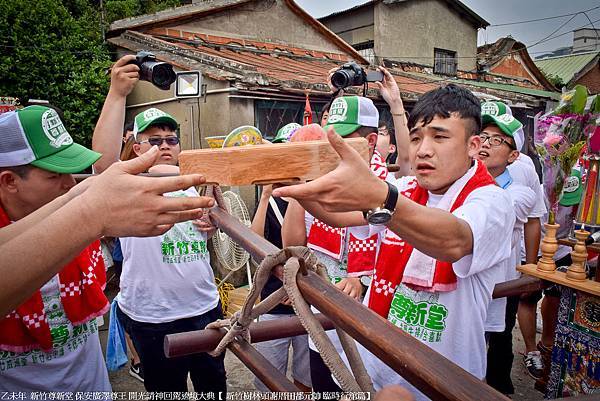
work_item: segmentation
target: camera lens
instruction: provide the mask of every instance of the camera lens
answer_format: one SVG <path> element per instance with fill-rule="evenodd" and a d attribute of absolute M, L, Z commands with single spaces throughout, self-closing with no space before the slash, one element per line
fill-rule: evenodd
<path fill-rule="evenodd" d="M 158 87 L 162 89 L 168 89 L 171 85 L 176 79 L 176 75 L 173 70 L 171 65 L 166 63 L 157 63 L 151 67 L 152 73 L 152 83 Z"/>
<path fill-rule="evenodd" d="M 337 71 L 332 75 L 331 80 L 333 86 L 339 89 L 341 88 L 345 88 L 352 85 L 354 78 L 355 73 L 352 70 L 342 69 Z"/>

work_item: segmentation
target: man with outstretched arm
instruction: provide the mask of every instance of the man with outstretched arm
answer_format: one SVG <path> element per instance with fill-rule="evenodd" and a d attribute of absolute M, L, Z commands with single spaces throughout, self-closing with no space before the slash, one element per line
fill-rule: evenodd
<path fill-rule="evenodd" d="M 410 132 L 408 154 L 414 177 L 402 177 L 392 185 L 377 178 L 354 150 L 347 146 L 331 128 L 328 133 L 328 139 L 342 159 L 339 165 L 333 172 L 306 184 L 275 189 L 273 195 L 317 202 L 328 212 L 363 212 L 374 229 L 386 229 L 375 267 L 375 273 L 364 303 L 392 323 L 480 379 L 485 376 L 486 352 L 484 324 L 494 285 L 503 280 L 510 253 L 510 240 L 515 217 L 510 200 L 501 188 L 497 187 L 484 165 L 473 159 L 480 147 L 481 115 L 479 101 L 471 92 L 454 84 L 426 93 L 414 107 L 408 125 Z M 377 391 L 386 385 L 406 383 L 402 378 L 363 348 L 359 347 Z M 419 398 L 427 398 L 415 390 Z"/>

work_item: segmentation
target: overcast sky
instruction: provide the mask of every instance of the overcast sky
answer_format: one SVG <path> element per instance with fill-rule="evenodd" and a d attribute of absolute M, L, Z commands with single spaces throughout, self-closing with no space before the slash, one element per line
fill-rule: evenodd
<path fill-rule="evenodd" d="M 541 53 L 572 44 L 573 30 L 586 25 L 591 26 L 587 17 L 583 14 L 576 15 L 570 22 L 571 16 L 536 22 L 498 27 L 494 25 L 555 16 L 574 13 L 597 7 L 599 8 L 586 12 L 596 28 L 600 28 L 600 0 L 463 0 L 462 2 L 489 22 L 491 26 L 484 30 L 480 30 L 478 37 L 479 45 L 493 42 L 500 37 L 510 35 L 529 46 L 549 36 L 560 36 L 543 42 L 528 49 L 533 58 Z M 317 18 L 367 2 L 363 0 L 296 0 L 297 3 L 313 16 Z M 553 34 L 564 22 L 566 25 Z"/>

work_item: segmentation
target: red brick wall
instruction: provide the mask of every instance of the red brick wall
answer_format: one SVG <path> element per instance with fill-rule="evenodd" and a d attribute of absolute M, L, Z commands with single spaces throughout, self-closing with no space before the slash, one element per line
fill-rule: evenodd
<path fill-rule="evenodd" d="M 598 63 L 594 68 L 581 77 L 576 83 L 583 85 L 587 87 L 590 93 L 595 94 L 600 93 L 600 66 Z"/>
<path fill-rule="evenodd" d="M 518 77 L 526 79 L 533 83 L 537 82 L 536 78 L 530 74 L 528 70 L 524 66 L 522 61 L 517 54 L 505 56 L 503 60 L 493 68 L 492 68 L 490 72 L 507 76 Z M 544 89 L 542 85 L 537 84 L 533 84 L 539 89 Z"/>

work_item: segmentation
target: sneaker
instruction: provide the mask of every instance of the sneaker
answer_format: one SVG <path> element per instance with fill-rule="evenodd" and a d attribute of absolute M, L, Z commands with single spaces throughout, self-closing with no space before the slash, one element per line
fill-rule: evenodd
<path fill-rule="evenodd" d="M 134 364 L 132 359 L 130 367 L 129 372 L 129 374 L 143 383 L 144 381 L 144 374 L 143 367 L 141 363 Z"/>
<path fill-rule="evenodd" d="M 532 351 L 523 356 L 523 361 L 526 368 L 530 376 L 535 379 L 540 379 L 543 375 L 543 364 L 540 351 Z"/>

